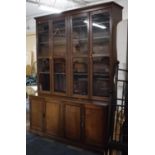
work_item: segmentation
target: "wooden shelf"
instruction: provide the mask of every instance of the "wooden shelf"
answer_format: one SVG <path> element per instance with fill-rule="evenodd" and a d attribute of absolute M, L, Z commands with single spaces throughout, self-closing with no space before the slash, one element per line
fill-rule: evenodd
<path fill-rule="evenodd" d="M 110 58 L 110 55 L 107 53 L 103 54 L 105 53 L 98 53 L 100 54 L 96 53 L 98 54 L 94 53 L 93 52 L 92 57 L 96 58 L 94 57 L 105 57 Z"/>
<path fill-rule="evenodd" d="M 38 73 L 41 74 L 50 74 L 50 72 L 45 72 L 47 71 L 43 72 L 42 71 Z"/>
<path fill-rule="evenodd" d="M 98 76 L 105 76 L 109 77 L 109 73 L 100 73 L 94 72 L 93 75 Z"/>
<path fill-rule="evenodd" d="M 66 73 L 53 73 L 56 75 L 66 75 Z"/>
<path fill-rule="evenodd" d="M 45 44 L 49 44 L 49 42 L 47 41 L 42 41 L 44 42 L 39 42 L 40 45 Z"/>
<path fill-rule="evenodd" d="M 49 33 L 49 31 L 38 31 L 38 34 L 44 34 Z"/>
<path fill-rule="evenodd" d="M 81 28 L 85 27 L 87 30 L 87 24 L 82 24 L 84 25 L 80 25 L 74 26 L 72 27 L 74 31 L 74 28 L 79 28 L 83 27 Z"/>
<path fill-rule="evenodd" d="M 48 56 L 38 56 L 37 59 L 52 59 Z"/>
<path fill-rule="evenodd" d="M 93 42 L 96 40 L 105 40 L 110 39 L 110 36 L 98 37 L 100 36 L 96 37 L 97 36 L 93 37 Z"/>
<path fill-rule="evenodd" d="M 88 73 L 82 73 L 74 72 L 73 75 L 80 75 L 78 76 L 84 75 L 88 75 Z"/>

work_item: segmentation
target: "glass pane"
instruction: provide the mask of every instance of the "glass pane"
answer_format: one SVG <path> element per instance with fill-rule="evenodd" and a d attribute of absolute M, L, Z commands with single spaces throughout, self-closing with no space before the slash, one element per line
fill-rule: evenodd
<path fill-rule="evenodd" d="M 108 96 L 109 92 L 109 66 L 110 68 L 109 63 L 109 57 L 94 57 L 93 60 L 93 95 L 96 96 Z"/>
<path fill-rule="evenodd" d="M 43 57 L 48 57 L 49 55 L 49 35 L 48 31 L 49 33 L 49 28 L 48 23 L 41 23 L 43 24 L 39 24 L 38 27 L 38 56 Z"/>
<path fill-rule="evenodd" d="M 72 31 L 73 31 L 72 34 L 72 38 L 73 50 L 72 48 L 74 56 L 85 55 L 87 55 L 88 51 L 88 38 L 87 25 L 88 21 L 87 23 L 88 20 L 86 16 L 82 16 L 84 17 L 74 17 L 72 20 L 72 28 L 73 26 Z"/>
<path fill-rule="evenodd" d="M 109 49 L 110 33 L 110 18 L 109 13 L 100 13 L 98 14 L 94 14 L 92 17 L 92 25 L 93 41 L 93 54 L 101 54 L 105 56 L 109 56 Z"/>
<path fill-rule="evenodd" d="M 102 77 L 98 75 L 94 75 L 93 78 L 93 94 L 94 96 L 98 96 L 102 97 L 105 96 L 105 97 L 109 96 L 109 80 L 107 80 Z"/>
<path fill-rule="evenodd" d="M 39 45 L 38 56 L 43 57 L 48 57 L 49 55 L 49 48 L 48 44 L 46 44 L 40 43 Z"/>
<path fill-rule="evenodd" d="M 65 20 L 63 19 L 64 20 L 54 21 L 53 24 L 53 44 L 54 56 L 64 56 L 66 52 L 66 39 L 65 24 Z"/>
<path fill-rule="evenodd" d="M 110 68 L 109 63 L 109 57 L 93 57 L 93 70 L 94 74 L 102 74 L 107 77 L 108 75 L 109 77 L 109 66 Z"/>
<path fill-rule="evenodd" d="M 48 22 L 44 23 L 38 24 L 38 32 L 40 33 L 44 32 L 48 32 L 49 29 Z"/>
<path fill-rule="evenodd" d="M 39 87 L 40 91 L 50 91 L 50 78 L 49 74 L 44 73 L 40 73 L 39 76 L 39 82 L 40 86 L 39 84 L 40 88 Z"/>
<path fill-rule="evenodd" d="M 41 33 L 41 35 L 40 33 L 38 37 L 39 41 L 39 44 L 47 44 L 48 42 L 49 34 L 47 33 Z"/>
<path fill-rule="evenodd" d="M 76 94 L 83 95 L 87 95 L 88 93 L 88 62 L 87 58 L 74 58 L 73 61 L 73 93 Z"/>
<path fill-rule="evenodd" d="M 38 66 L 39 72 L 49 72 L 49 59 L 38 59 Z"/>
<path fill-rule="evenodd" d="M 65 92 L 66 90 L 66 66 L 65 59 L 61 58 L 57 59 L 54 59 L 54 90 L 57 92 Z"/>

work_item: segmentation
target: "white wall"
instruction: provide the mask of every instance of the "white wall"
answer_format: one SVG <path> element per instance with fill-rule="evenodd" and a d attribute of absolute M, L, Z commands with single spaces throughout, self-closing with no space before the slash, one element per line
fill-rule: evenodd
<path fill-rule="evenodd" d="M 32 54 L 34 56 L 33 59 L 33 61 L 36 61 L 36 34 L 34 33 L 28 33 L 27 31 L 26 40 L 26 65 L 32 65 L 31 62 L 32 64 L 31 59 L 32 61 Z"/>
<path fill-rule="evenodd" d="M 36 33 L 36 23 L 34 18 L 32 17 L 28 18 L 26 20 L 26 33 Z"/>
<path fill-rule="evenodd" d="M 117 42 L 117 57 L 120 62 L 120 68 L 121 68 L 125 69 L 127 65 L 126 63 L 127 59 L 126 61 L 127 57 L 127 40 L 128 42 L 127 37 L 127 32 L 128 24 L 128 20 L 126 19 L 127 20 L 122 20 L 122 21 L 118 23 L 117 28 L 117 40 L 116 38 Z"/>
<path fill-rule="evenodd" d="M 127 35 L 128 21 L 126 20 L 124 20 L 120 22 L 117 26 L 117 56 L 120 63 L 119 66 L 119 68 L 123 69 L 127 69 L 127 47 L 128 49 L 127 43 L 128 39 L 127 41 Z M 122 98 L 123 84 L 122 82 L 118 82 L 117 96 L 118 98 Z M 127 75 L 126 72 L 119 71 L 118 74 L 118 79 L 125 80 Z M 119 104 L 121 104 L 121 101 L 116 102 Z"/>

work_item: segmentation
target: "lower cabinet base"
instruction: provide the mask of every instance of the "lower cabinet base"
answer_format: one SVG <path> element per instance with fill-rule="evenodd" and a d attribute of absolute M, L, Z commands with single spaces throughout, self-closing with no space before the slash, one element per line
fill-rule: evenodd
<path fill-rule="evenodd" d="M 29 132 L 45 137 L 60 141 L 61 142 L 78 147 L 94 151 L 98 151 L 103 153 L 106 148 L 107 142 L 107 137 L 108 139 L 107 132 L 108 106 L 104 104 L 94 104 L 84 101 L 83 102 L 79 101 L 78 102 L 70 99 L 66 100 L 55 98 L 38 97 L 30 96 L 30 127 Z"/>

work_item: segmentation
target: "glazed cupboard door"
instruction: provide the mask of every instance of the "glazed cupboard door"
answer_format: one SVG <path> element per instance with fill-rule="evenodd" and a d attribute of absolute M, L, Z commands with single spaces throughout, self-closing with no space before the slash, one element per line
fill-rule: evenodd
<path fill-rule="evenodd" d="M 36 132 L 41 133 L 43 130 L 44 122 L 43 124 L 44 118 L 44 99 L 42 98 L 38 98 L 32 97 L 34 98 L 30 98 L 30 130 L 32 130 Z"/>
<path fill-rule="evenodd" d="M 56 95 L 56 93 L 63 94 L 65 95 L 66 93 L 67 88 L 66 75 L 67 71 L 66 73 L 67 64 L 66 60 L 67 56 L 67 37 L 66 22 L 66 18 L 59 18 L 57 19 L 52 21 L 52 43 L 53 47 L 52 47 L 53 65 L 53 76 L 54 74 L 53 81 L 53 91 Z"/>
<path fill-rule="evenodd" d="M 109 87 L 110 79 L 110 55 L 111 57 L 110 48 L 110 42 L 111 38 L 110 31 L 110 14 L 108 11 L 104 11 L 100 10 L 99 11 L 91 12 L 90 24 L 90 28 L 92 33 L 91 35 L 91 39 L 92 45 L 91 43 L 92 48 L 91 52 L 92 74 L 92 96 L 97 97 L 108 97 L 109 95 L 110 85 Z"/>
<path fill-rule="evenodd" d="M 64 119 L 65 124 L 64 125 L 65 137 L 72 140 L 79 141 L 81 137 L 81 106 L 79 104 L 65 103 L 64 106 L 64 117 L 65 121 Z"/>
<path fill-rule="evenodd" d="M 38 21 L 37 24 L 37 53 L 38 75 L 38 87 L 40 92 L 50 92 L 50 82 L 51 84 L 50 77 L 50 53 L 49 36 L 49 21 L 47 20 L 45 21 Z"/>
<path fill-rule="evenodd" d="M 72 87 L 71 85 L 72 91 L 72 95 L 74 96 L 78 96 L 86 98 L 88 97 L 88 90 L 89 90 L 88 86 L 89 76 L 88 77 L 89 71 L 88 67 L 89 61 L 89 40 L 88 33 L 88 15 L 86 14 L 81 14 L 79 15 L 75 15 L 71 17 L 71 24 L 72 22 L 71 29 L 71 63 Z"/>

